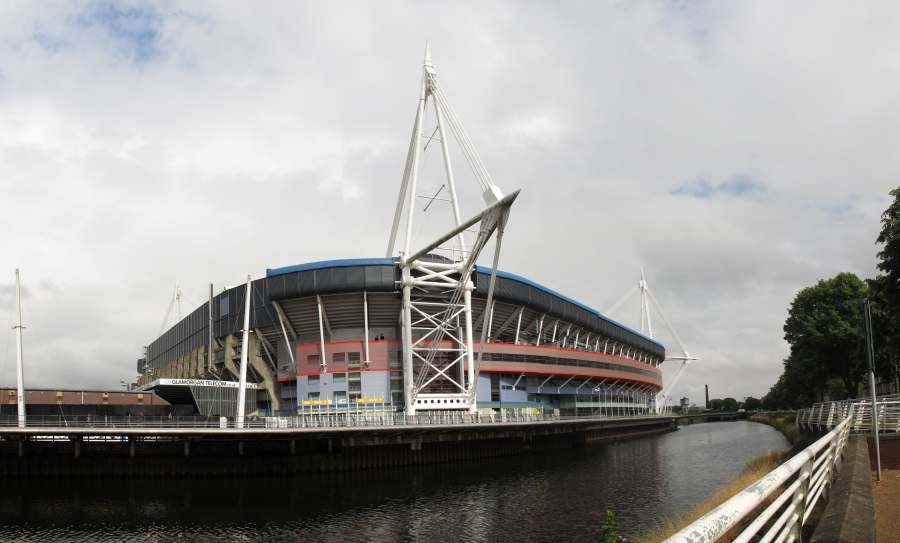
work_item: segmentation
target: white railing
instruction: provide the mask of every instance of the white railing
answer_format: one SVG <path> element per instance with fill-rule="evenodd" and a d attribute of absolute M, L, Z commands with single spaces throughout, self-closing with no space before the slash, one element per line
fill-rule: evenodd
<path fill-rule="evenodd" d="M 797 426 L 805 430 L 828 431 L 853 410 L 853 417 L 850 431 L 856 433 L 872 433 L 872 407 L 871 400 L 865 399 L 853 399 L 840 401 L 815 403 L 812 407 L 799 410 L 797 414 Z M 876 403 L 879 430 L 879 434 L 891 434 L 900 433 L 900 395 L 890 395 L 877 398 Z"/>
<path fill-rule="evenodd" d="M 853 410 L 852 404 L 847 417 L 840 419 L 829 433 L 781 465 L 699 519 L 670 537 L 667 542 L 710 543 L 718 540 L 736 528 L 743 527 L 742 531 L 731 541 L 745 543 L 752 541 L 766 543 L 773 541 L 777 543 L 799 541 L 802 528 L 809 518 L 818 501 L 826 492 L 831 482 L 835 468 L 842 455 L 849 434 Z M 761 512 L 756 512 L 765 506 Z"/>
<path fill-rule="evenodd" d="M 536 412 L 532 409 L 509 409 L 500 413 L 482 414 L 472 414 L 456 411 L 442 411 L 420 413 L 410 416 L 390 410 L 350 412 L 309 413 L 296 416 L 261 417 L 245 417 L 243 428 L 248 429 L 376 428 L 381 427 L 467 425 L 488 425 L 537 422 L 611 420 L 656 418 L 660 415 L 650 414 L 619 416 L 560 416 L 550 412 Z M 142 428 L 165 430 L 196 429 L 213 429 L 232 430 L 236 428 L 234 417 L 214 417 L 192 416 L 181 417 L 91 416 L 36 415 L 26 417 L 26 429 L 40 428 L 65 429 L 91 428 L 102 429 L 119 429 Z M 0 428 L 16 428 L 18 420 L 15 416 L 0 417 Z"/>

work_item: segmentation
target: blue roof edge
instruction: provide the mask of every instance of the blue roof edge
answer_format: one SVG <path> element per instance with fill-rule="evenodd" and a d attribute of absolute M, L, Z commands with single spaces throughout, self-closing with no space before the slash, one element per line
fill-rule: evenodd
<path fill-rule="evenodd" d="M 266 276 L 271 277 L 295 272 L 308 271 L 329 268 L 360 266 L 389 265 L 396 265 L 396 260 L 392 258 L 358 258 L 354 259 L 347 259 L 325 260 L 295 265 L 276 268 L 266 269 Z"/>
<path fill-rule="evenodd" d="M 340 259 L 319 261 L 283 267 L 266 269 L 266 277 L 272 277 L 290 273 L 330 268 L 361 266 L 394 265 L 398 262 L 395 258 L 356 258 L 354 259 Z M 648 340 L 664 349 L 663 344 L 628 326 L 623 324 L 576 300 L 524 277 L 513 273 L 497 270 L 497 276 L 502 278 L 519 282 L 542 291 L 573 304 L 607 321 Z M 475 266 L 478 273 L 490 274 L 491 269 L 484 266 Z"/>
<path fill-rule="evenodd" d="M 664 345 L 652 338 L 648 337 L 644 334 L 603 314 L 597 310 L 574 299 L 517 274 L 503 271 L 498 269 L 497 276 L 525 284 L 571 303 L 585 310 L 594 314 L 600 318 L 631 332 L 650 341 L 664 349 Z M 484 266 L 476 266 L 476 271 L 485 274 L 490 275 L 492 269 Z"/>

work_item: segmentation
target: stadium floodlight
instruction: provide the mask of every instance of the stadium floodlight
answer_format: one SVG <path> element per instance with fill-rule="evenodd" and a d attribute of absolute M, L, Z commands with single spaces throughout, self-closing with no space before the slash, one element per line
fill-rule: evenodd
<path fill-rule="evenodd" d="M 477 260 L 483 248 L 496 233 L 493 263 L 487 295 L 487 308 L 491 307 L 502 236 L 511 206 L 518 195 L 518 191 L 506 195 L 495 185 L 437 80 L 437 73 L 431 60 L 430 50 L 427 45 L 415 120 L 387 248 L 387 257 L 396 257 L 401 270 L 403 299 L 401 312 L 404 386 L 404 397 L 407 414 L 413 415 L 419 410 L 467 409 L 473 414 L 476 410 L 476 386 L 480 356 L 475 360 L 471 302 L 471 294 L 475 287 L 472 278 Z M 422 150 L 422 129 L 429 101 L 433 104 L 437 133 L 440 140 L 444 174 L 455 227 L 417 250 L 413 248 L 416 191 Z M 465 221 L 461 218 L 454 173 L 450 158 L 448 134 L 454 138 L 479 184 L 486 208 Z M 399 227 L 404 214 L 406 221 L 402 249 L 396 254 Z M 465 232 L 477 226 L 477 234 L 471 246 L 466 243 Z M 436 256 L 435 251 L 449 250 L 450 258 Z M 482 326 L 482 346 L 487 325 Z M 445 247 L 449 241 L 454 247 Z"/>

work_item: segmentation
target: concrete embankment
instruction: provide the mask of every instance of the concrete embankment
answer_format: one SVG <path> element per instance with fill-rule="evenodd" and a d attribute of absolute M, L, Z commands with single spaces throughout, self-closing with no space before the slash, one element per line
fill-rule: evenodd
<path fill-rule="evenodd" d="M 380 428 L 338 428 L 295 431 L 264 430 L 249 432 L 183 429 L 175 434 L 125 428 L 101 431 L 89 429 L 30 430 L 24 433 L 5 428 L 0 435 L 0 478 L 22 478 L 70 476 L 155 477 L 278 476 L 294 474 L 374 469 L 412 465 L 464 461 L 537 452 L 633 438 L 675 430 L 674 420 L 669 417 L 632 419 L 598 419 L 506 424 L 384 427 Z"/>

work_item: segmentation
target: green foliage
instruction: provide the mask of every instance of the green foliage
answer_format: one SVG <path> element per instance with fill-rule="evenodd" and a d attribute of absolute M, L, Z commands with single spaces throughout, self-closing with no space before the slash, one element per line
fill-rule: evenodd
<path fill-rule="evenodd" d="M 839 399 L 858 396 L 868 368 L 864 341 L 865 335 L 861 306 L 862 298 L 870 298 L 876 361 L 876 374 L 889 380 L 896 379 L 900 360 L 900 187 L 891 191 L 893 201 L 881 217 L 882 229 L 876 241 L 880 246 L 877 277 L 864 282 L 851 273 L 842 273 L 800 291 L 791 304 L 788 317 L 784 325 L 785 339 L 790 345 L 790 354 L 784 362 L 784 372 L 761 401 L 764 409 L 799 408 L 824 399 Z"/>
<path fill-rule="evenodd" d="M 737 411 L 739 407 L 737 400 L 733 398 L 727 398 L 723 399 L 711 399 L 709 402 L 709 408 L 713 410 L 722 411 L 728 411 L 730 412 Z"/>
<path fill-rule="evenodd" d="M 743 403 L 742 408 L 748 411 L 758 410 L 762 408 L 762 402 L 760 399 L 753 397 L 747 397 Z"/>
<path fill-rule="evenodd" d="M 612 510 L 607 510 L 601 529 L 600 539 L 600 543 L 620 543 L 625 540 L 619 535 L 618 526 L 618 522 L 615 514 Z"/>
<path fill-rule="evenodd" d="M 868 295 L 868 288 L 864 282 L 852 273 L 840 273 L 833 278 L 819 281 L 815 286 L 802 289 L 792 303 L 784 326 L 785 340 L 790 344 L 791 352 L 784 365 L 789 385 L 798 392 L 802 392 L 808 399 L 823 399 L 830 379 L 839 378 L 844 386 L 843 397 L 856 395 L 866 367 L 863 339 L 864 335 L 861 306 L 861 301 Z"/>

